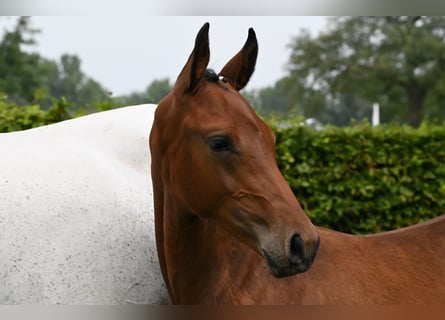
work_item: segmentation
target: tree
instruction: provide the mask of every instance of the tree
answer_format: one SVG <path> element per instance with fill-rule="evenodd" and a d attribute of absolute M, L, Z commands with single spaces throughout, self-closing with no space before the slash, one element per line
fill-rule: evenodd
<path fill-rule="evenodd" d="M 345 93 L 337 94 L 332 100 L 332 97 L 326 97 L 324 104 L 324 111 L 317 116 L 317 120 L 323 123 L 328 123 L 340 126 L 346 126 L 350 124 L 352 119 L 371 119 L 372 113 L 372 107 L 369 102 L 360 98 L 359 96 Z"/>
<path fill-rule="evenodd" d="M 292 104 L 289 101 L 284 81 L 279 79 L 273 86 L 271 86 L 257 90 L 253 90 L 245 94 L 247 98 L 258 111 L 262 114 L 267 115 L 272 114 L 283 115 L 290 112 L 293 108 Z"/>
<path fill-rule="evenodd" d="M 25 17 L 20 17 L 17 21 L 15 28 L 11 32 L 6 30 L 0 44 L 0 91 L 8 95 L 8 101 L 20 103 L 28 103 L 32 101 L 34 92 L 39 87 L 39 78 L 42 71 L 39 66 L 40 58 L 37 54 L 25 52 L 23 48 L 35 44 L 34 35 L 40 31 L 31 28 L 29 18 Z"/>
<path fill-rule="evenodd" d="M 147 89 L 143 92 L 135 92 L 128 95 L 123 96 L 119 98 L 120 103 L 126 105 L 130 105 L 148 103 L 157 103 L 172 90 L 172 86 L 168 78 L 164 79 L 158 80 L 153 80 L 151 84 L 148 85 Z"/>
<path fill-rule="evenodd" d="M 148 86 L 146 91 L 148 99 L 148 102 L 153 103 L 157 103 L 172 90 L 172 86 L 170 83 L 169 79 L 163 79 L 159 80 L 155 80 Z"/>
<path fill-rule="evenodd" d="M 30 17 L 21 17 L 17 19 L 15 28 L 11 31 L 6 31 L 0 43 L 0 92 L 7 96 L 7 102 L 13 102 L 19 105 L 25 105 L 37 102 L 46 110 L 63 97 L 67 99 L 74 109 L 82 108 L 94 112 L 98 103 L 110 100 L 108 91 L 96 81 L 85 75 L 81 68 L 81 59 L 75 55 L 66 54 L 61 57 L 59 62 L 49 60 L 36 53 L 28 53 L 24 47 L 36 44 L 34 36 L 41 31 L 31 28 Z"/>
<path fill-rule="evenodd" d="M 60 62 L 46 61 L 43 68 L 46 70 L 46 77 L 41 77 L 42 85 L 51 97 L 65 97 L 69 102 L 73 104 L 75 109 L 80 108 L 84 108 L 91 111 L 95 109 L 95 104 L 110 99 L 110 94 L 100 83 L 89 77 L 82 71 L 80 58 L 77 55 L 65 54 L 60 58 Z"/>
<path fill-rule="evenodd" d="M 342 95 L 356 96 L 370 105 L 378 101 L 382 108 L 383 121 L 402 121 L 417 126 L 425 115 L 444 116 L 435 104 L 439 103 L 444 95 L 445 83 L 445 44 L 445 18 L 441 17 L 339 17 L 331 19 L 331 28 L 314 39 L 304 31 L 290 43 L 291 55 L 288 66 L 289 73 L 286 82 L 291 98 L 301 102 L 305 116 L 314 116 L 324 112 L 326 99 L 333 101 Z"/>

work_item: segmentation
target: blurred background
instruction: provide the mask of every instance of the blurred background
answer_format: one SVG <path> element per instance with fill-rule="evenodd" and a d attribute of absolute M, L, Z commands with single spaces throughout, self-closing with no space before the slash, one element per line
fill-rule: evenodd
<path fill-rule="evenodd" d="M 169 91 L 192 49 L 195 35 L 203 23 L 210 22 L 211 59 L 210 67 L 217 70 L 241 48 L 250 26 L 256 30 L 260 48 L 256 72 L 243 94 L 261 115 L 278 117 L 299 116 L 321 124 L 348 125 L 353 120 L 371 119 L 373 106 L 377 103 L 380 108 L 379 121 L 383 123 L 399 123 L 417 126 L 425 119 L 442 122 L 445 118 L 445 18 L 416 16 L 374 17 L 162 17 L 60 17 L 4 17 L 0 18 L 0 98 L 3 103 L 12 103 L 15 107 L 38 105 L 43 112 L 58 104 L 60 117 L 69 117 L 131 104 L 156 103 Z"/>

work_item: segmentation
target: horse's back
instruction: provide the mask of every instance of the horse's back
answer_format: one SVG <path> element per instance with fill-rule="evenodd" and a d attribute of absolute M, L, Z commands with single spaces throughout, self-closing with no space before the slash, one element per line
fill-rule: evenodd
<path fill-rule="evenodd" d="M 437 250 L 443 253 L 442 257 L 445 261 L 445 214 L 443 214 L 434 218 L 417 224 L 394 230 L 366 236 L 363 237 L 385 242 L 389 241 L 397 243 L 403 247 L 409 248 L 414 245 L 428 247 L 433 250 Z"/>
<path fill-rule="evenodd" d="M 150 174 L 150 157 L 147 146 L 148 135 L 153 118 L 155 105 L 143 105 L 103 112 L 39 128 L 0 135 L 0 148 L 2 152 L 0 159 L 0 243 L 1 250 L 0 271 L 3 275 L 0 280 L 0 304 L 30 303 L 95 304 L 110 304 L 130 302 L 141 303 L 166 303 L 167 295 L 159 269 L 154 241 L 153 210 Z"/>
<path fill-rule="evenodd" d="M 310 302 L 340 304 L 432 304 L 445 303 L 445 214 L 436 218 L 408 227 L 386 232 L 363 236 L 354 236 L 326 229 L 320 228 L 321 245 L 313 266 L 307 273 L 297 276 L 306 289 L 306 300 Z"/>
<path fill-rule="evenodd" d="M 123 158 L 127 161 L 132 161 L 131 165 L 135 167 L 143 166 L 145 171 L 150 168 L 150 164 L 146 160 L 151 158 L 146 146 L 149 131 L 150 131 L 156 106 L 148 104 L 121 108 L 105 112 L 101 112 L 49 125 L 22 131 L 0 134 L 0 147 L 4 150 L 13 151 L 2 154 L 3 161 L 6 161 L 5 156 L 14 161 L 20 161 L 20 158 L 14 159 L 15 155 L 22 156 L 27 154 L 49 160 L 53 157 L 63 159 L 58 150 L 74 150 L 78 148 L 84 150 L 88 148 L 100 152 L 108 154 L 115 158 Z M 141 163 L 137 166 L 134 165 L 136 159 Z"/>

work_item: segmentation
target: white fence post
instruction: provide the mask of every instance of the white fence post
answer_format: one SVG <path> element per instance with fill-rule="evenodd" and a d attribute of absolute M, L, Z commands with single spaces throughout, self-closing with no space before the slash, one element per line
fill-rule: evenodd
<path fill-rule="evenodd" d="M 380 123 L 380 108 L 378 103 L 374 103 L 373 105 L 372 114 L 372 126 L 374 127 L 379 125 Z"/>

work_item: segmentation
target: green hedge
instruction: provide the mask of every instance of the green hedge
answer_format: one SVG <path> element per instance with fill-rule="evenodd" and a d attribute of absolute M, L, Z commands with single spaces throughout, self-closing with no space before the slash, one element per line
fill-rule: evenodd
<path fill-rule="evenodd" d="M 381 126 L 374 128 L 367 124 L 361 124 L 343 128 L 329 127 L 319 131 L 298 125 L 284 126 L 273 125 L 277 138 L 277 160 L 284 175 L 301 204 L 315 224 L 346 232 L 362 234 L 389 230 L 417 223 L 445 213 L 445 126 L 436 126 L 425 124 L 418 129 L 399 125 Z"/>
<path fill-rule="evenodd" d="M 5 96 L 0 97 L 0 132 L 7 132 L 23 130 L 41 126 L 57 122 L 71 118 L 70 114 L 68 112 L 68 108 L 69 106 L 66 100 L 62 98 L 57 101 L 47 110 L 42 110 L 38 104 L 34 104 L 25 106 L 20 106 L 16 104 L 7 102 Z"/>
<path fill-rule="evenodd" d="M 91 103 L 93 107 L 89 109 L 81 108 L 77 108 L 73 111 L 73 105 L 64 98 L 54 99 L 53 103 L 48 109 L 44 109 L 37 103 L 29 105 L 19 105 L 7 101 L 7 96 L 1 93 L 0 94 L 0 133 L 24 130 L 50 124 L 85 115 L 92 112 L 104 111 L 112 109 L 118 104 L 111 100 L 95 102 Z"/>

